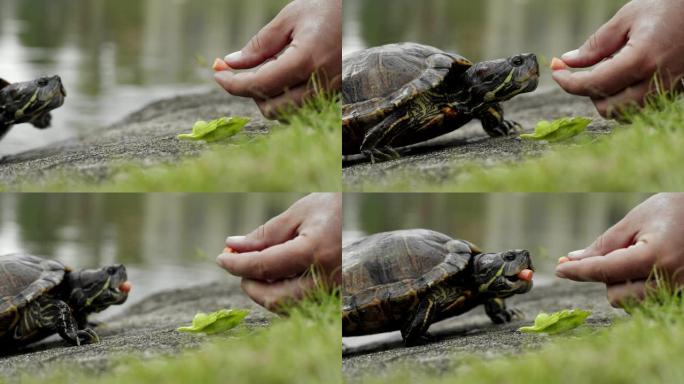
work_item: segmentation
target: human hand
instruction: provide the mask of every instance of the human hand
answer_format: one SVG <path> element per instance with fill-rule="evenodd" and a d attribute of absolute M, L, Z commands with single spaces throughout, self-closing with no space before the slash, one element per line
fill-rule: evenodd
<path fill-rule="evenodd" d="M 644 299 L 648 285 L 653 283 L 646 281 L 655 266 L 673 286 L 684 286 L 684 193 L 669 193 L 652 196 L 629 212 L 624 218 L 600 236 L 588 248 L 568 254 L 568 261 L 563 262 L 556 267 L 556 276 L 577 281 L 591 281 L 606 283 L 608 299 L 613 306 L 620 306 L 630 299 Z"/>
<path fill-rule="evenodd" d="M 236 253 L 223 253 L 217 257 L 218 264 L 232 274 L 242 277 L 242 290 L 255 301 L 270 310 L 278 310 L 281 305 L 291 299 L 300 299 L 315 288 L 314 276 L 307 273 L 313 265 L 321 273 L 318 277 L 329 287 L 341 285 L 341 211 L 342 201 L 340 193 L 315 193 L 302 198 L 281 214 L 273 218 L 246 236 L 227 237 L 226 245 Z"/>
<path fill-rule="evenodd" d="M 220 71 L 215 74 L 215 80 L 228 92 L 235 95 L 253 98 L 264 116 L 275 119 L 285 108 L 293 106 L 301 106 L 306 100 L 314 95 L 314 88 L 310 81 L 313 74 L 325 90 L 336 90 L 340 88 L 341 80 L 341 23 L 342 7 L 341 0 L 294 0 L 289 4 L 268 24 L 252 38 L 242 50 L 225 56 L 225 62 L 234 69 L 244 69 L 253 68 L 265 62 L 257 71 L 236 73 L 229 71 Z"/>
<path fill-rule="evenodd" d="M 684 72 L 684 23 L 681 18 L 684 13 L 684 0 L 633 0 L 620 9 L 614 17 L 605 24 L 578 49 L 564 54 L 561 58 L 569 67 L 584 68 L 600 63 L 591 70 L 573 72 L 566 70 L 553 71 L 553 77 L 558 84 L 569 93 L 590 97 L 599 113 L 605 117 L 617 115 L 630 105 L 643 106 L 647 94 L 655 89 L 654 76 L 657 74 L 665 90 L 681 89 Z"/>

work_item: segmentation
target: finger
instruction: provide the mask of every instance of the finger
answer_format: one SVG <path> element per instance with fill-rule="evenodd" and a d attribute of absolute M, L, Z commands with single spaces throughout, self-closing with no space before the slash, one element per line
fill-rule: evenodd
<path fill-rule="evenodd" d="M 284 306 L 294 301 L 298 301 L 305 297 L 308 292 L 314 289 L 315 285 L 314 280 L 308 276 L 306 277 L 299 277 L 277 281 L 270 283 L 249 279 L 242 279 L 241 287 L 246 294 L 253 300 L 260 305 L 274 312 L 282 312 Z"/>
<path fill-rule="evenodd" d="M 225 241 L 226 246 L 232 248 L 235 252 L 239 253 L 243 252 L 260 251 L 274 245 L 283 243 L 295 237 L 300 221 L 288 210 L 272 218 L 245 236 L 228 236 Z"/>
<path fill-rule="evenodd" d="M 576 281 L 585 281 L 602 282 L 609 284 L 630 280 L 635 280 L 646 279 L 650 274 L 656 259 L 654 248 L 650 243 L 640 242 L 633 246 L 626 248 L 616 250 L 604 256 L 595 256 L 576 261 L 568 261 L 556 266 L 556 276 L 569 279 Z"/>
<path fill-rule="evenodd" d="M 625 21 L 622 15 L 618 13 L 612 19 L 602 26 L 591 36 L 586 41 L 579 49 L 565 53 L 560 57 L 569 67 L 582 68 L 591 66 L 612 55 L 625 45 L 628 39 L 629 23 Z"/>
<path fill-rule="evenodd" d="M 628 247 L 634 243 L 634 237 L 636 233 L 636 229 L 632 227 L 629 220 L 623 219 L 608 229 L 601 235 L 588 247 L 582 250 L 579 250 L 568 253 L 567 257 L 571 260 L 580 260 L 589 257 L 605 255 L 615 250 Z"/>
<path fill-rule="evenodd" d="M 568 70 L 557 70 L 552 73 L 553 78 L 567 93 L 595 98 L 604 98 L 615 94 L 629 86 L 651 77 L 655 70 L 647 62 L 647 57 L 640 48 L 629 44 L 610 60 L 604 61 L 591 70 L 572 72 Z"/>
<path fill-rule="evenodd" d="M 217 260 L 219 265 L 234 275 L 257 280 L 277 280 L 291 277 L 305 272 L 314 262 L 313 248 L 308 237 L 304 236 L 299 236 L 284 243 L 278 244 L 257 252 L 231 253 L 220 254 Z"/>
<path fill-rule="evenodd" d="M 627 112 L 636 107 L 642 107 L 645 103 L 645 98 L 650 89 L 651 79 L 640 82 L 636 85 L 627 87 L 627 88 L 615 95 L 605 98 L 592 100 L 597 110 L 601 116 L 608 118 L 614 118 L 622 116 Z"/>
<path fill-rule="evenodd" d="M 292 28 L 286 21 L 286 17 L 280 14 L 259 31 L 247 44 L 241 51 L 235 52 L 225 56 L 224 60 L 231 68 L 240 69 L 252 68 L 271 58 L 283 50 L 290 41 L 292 32 Z"/>
<path fill-rule="evenodd" d="M 607 299 L 613 307 L 624 307 L 625 305 L 629 305 L 633 303 L 642 301 L 646 296 L 647 288 L 647 284 L 645 280 L 632 281 L 632 282 L 612 284 L 607 286 Z"/>
<path fill-rule="evenodd" d="M 281 94 L 286 89 L 308 81 L 315 69 L 313 59 L 309 53 L 308 44 L 300 44 L 294 42 L 276 59 L 268 62 L 255 71 L 237 73 L 226 71 L 218 72 L 214 74 L 216 81 L 228 92 L 234 95 L 254 98 L 265 99 Z"/>

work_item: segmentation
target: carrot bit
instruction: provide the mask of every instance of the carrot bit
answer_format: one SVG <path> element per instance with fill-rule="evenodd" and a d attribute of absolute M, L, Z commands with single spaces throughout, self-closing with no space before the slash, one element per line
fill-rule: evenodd
<path fill-rule="evenodd" d="M 237 253 L 233 249 L 229 247 L 225 247 L 223 251 L 225 253 Z"/>
<path fill-rule="evenodd" d="M 560 59 L 559 58 L 553 57 L 551 61 L 550 68 L 552 71 L 568 69 L 569 68 L 567 64 Z"/>
<path fill-rule="evenodd" d="M 212 66 L 213 70 L 217 72 L 222 71 L 226 71 L 231 69 L 225 61 L 221 59 L 217 58 L 216 58 Z"/>
<path fill-rule="evenodd" d="M 119 290 L 125 293 L 129 293 L 131 291 L 132 287 L 132 283 L 130 281 L 126 281 L 122 283 L 118 286 Z"/>
<path fill-rule="evenodd" d="M 565 256 L 558 258 L 558 264 L 561 264 L 569 261 L 571 260 L 567 257 Z"/>
<path fill-rule="evenodd" d="M 517 276 L 520 280 L 528 281 L 528 282 L 532 281 L 533 275 L 533 271 L 530 269 L 524 269 L 518 273 Z"/>

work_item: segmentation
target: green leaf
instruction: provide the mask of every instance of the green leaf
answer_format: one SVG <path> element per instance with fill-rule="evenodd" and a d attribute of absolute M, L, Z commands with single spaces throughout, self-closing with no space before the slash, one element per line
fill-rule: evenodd
<path fill-rule="evenodd" d="M 527 326 L 519 328 L 520 332 L 535 333 L 544 333 L 553 334 L 568 331 L 582 325 L 590 314 L 590 312 L 579 309 L 568 310 L 566 309 L 561 311 L 549 314 L 542 312 L 537 315 L 533 326 Z"/>
<path fill-rule="evenodd" d="M 221 117 L 221 118 L 207 122 L 203 121 L 197 121 L 194 125 L 191 133 L 178 135 L 178 139 L 185 140 L 201 140 L 209 142 L 212 142 L 231 137 L 240 132 L 251 119 L 244 117 Z"/>
<path fill-rule="evenodd" d="M 571 118 L 563 118 L 552 121 L 539 121 L 535 129 L 535 132 L 531 134 L 521 134 L 520 137 L 525 139 L 534 140 L 545 140 L 551 142 L 556 142 L 566 140 L 583 132 L 591 122 L 593 120 L 582 117 L 573 117 Z"/>
<path fill-rule="evenodd" d="M 181 332 L 213 334 L 229 330 L 240 324 L 249 313 L 249 310 L 233 309 L 223 309 L 209 314 L 203 313 L 197 313 L 193 319 L 192 325 L 188 326 L 180 327 L 177 330 Z"/>

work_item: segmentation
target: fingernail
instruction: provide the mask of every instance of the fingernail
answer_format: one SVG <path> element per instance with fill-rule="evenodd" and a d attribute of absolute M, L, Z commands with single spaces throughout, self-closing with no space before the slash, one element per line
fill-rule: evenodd
<path fill-rule="evenodd" d="M 581 250 L 577 250 L 570 252 L 567 254 L 567 258 L 572 259 L 572 258 L 581 256 L 584 252 L 586 250 L 582 249 Z"/>
<path fill-rule="evenodd" d="M 237 51 L 225 56 L 224 60 L 228 62 L 229 61 L 236 61 L 241 59 L 242 55 L 242 51 Z"/>
<path fill-rule="evenodd" d="M 247 237 L 243 236 L 230 236 L 226 238 L 225 242 L 228 243 L 242 242 Z"/>
<path fill-rule="evenodd" d="M 561 59 L 565 61 L 566 60 L 573 60 L 578 58 L 579 56 L 579 50 L 577 49 L 564 53 L 561 57 Z"/>
<path fill-rule="evenodd" d="M 555 274 L 557 277 L 562 278 L 566 278 L 566 276 L 563 272 L 558 270 L 559 269 L 556 269 Z"/>

